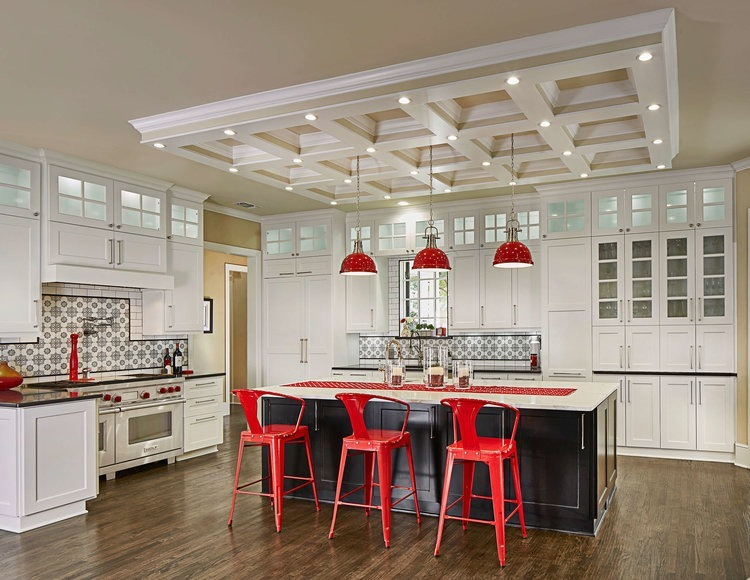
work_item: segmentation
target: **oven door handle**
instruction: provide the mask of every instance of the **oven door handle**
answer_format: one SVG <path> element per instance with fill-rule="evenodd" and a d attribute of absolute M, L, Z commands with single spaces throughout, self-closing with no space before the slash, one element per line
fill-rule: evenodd
<path fill-rule="evenodd" d="M 106 415 L 119 413 L 122 411 L 120 407 L 116 407 L 114 408 L 109 408 L 101 410 L 99 410 L 99 415 Z"/>
<path fill-rule="evenodd" d="M 173 400 L 163 401 L 146 404 L 137 404 L 123 408 L 121 408 L 121 412 L 125 412 L 133 410 L 137 410 L 153 408 L 163 406 L 181 404 L 185 403 L 184 398 L 179 400 Z"/>

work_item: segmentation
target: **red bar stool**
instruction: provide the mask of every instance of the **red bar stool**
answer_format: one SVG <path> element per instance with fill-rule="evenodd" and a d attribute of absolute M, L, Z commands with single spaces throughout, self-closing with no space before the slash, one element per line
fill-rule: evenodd
<path fill-rule="evenodd" d="M 381 509 L 383 533 L 386 548 L 390 546 L 391 508 L 413 495 L 418 524 L 421 520 L 417 495 L 410 435 L 406 430 L 410 407 L 408 403 L 392 398 L 361 393 L 338 393 L 335 397 L 344 403 L 353 428 L 353 434 L 343 438 L 341 458 L 334 504 L 333 517 L 328 539 L 333 538 L 338 506 L 345 505 L 365 508 L 365 512 L 368 516 L 371 509 Z M 388 401 L 404 406 L 406 413 L 401 431 L 374 429 L 367 429 L 364 419 L 364 409 L 368 402 L 374 399 Z M 342 495 L 341 491 L 346 461 L 349 452 L 364 455 L 364 483 Z M 406 449 L 412 487 L 407 487 L 392 485 L 391 451 L 402 447 Z M 348 496 L 364 488 L 365 503 L 361 504 L 341 501 Z M 410 493 L 392 503 L 391 493 L 392 489 L 407 489 Z M 380 488 L 381 506 L 372 505 L 373 484 Z M 373 483 L 376 456 L 378 468 L 379 483 Z"/>
<path fill-rule="evenodd" d="M 284 496 L 307 485 L 312 485 L 316 509 L 320 510 L 315 482 L 308 427 L 300 424 L 305 406 L 303 399 L 289 395 L 260 390 L 239 389 L 232 391 L 238 398 L 244 410 L 249 430 L 241 432 L 232 499 L 228 525 L 232 525 L 236 499 L 238 494 L 257 495 L 270 497 L 274 509 L 277 532 L 281 532 L 283 499 Z M 299 402 L 301 406 L 296 425 L 277 424 L 261 425 L 258 417 L 258 401 L 262 395 L 271 395 Z M 267 446 L 269 450 L 269 476 L 247 483 L 239 485 L 240 474 L 243 451 L 246 445 L 255 446 Z M 305 443 L 310 477 L 284 476 L 284 456 L 285 444 Z M 244 488 L 271 478 L 271 493 L 244 491 Z M 304 482 L 286 491 L 284 491 L 284 479 L 298 480 Z"/>
<path fill-rule="evenodd" d="M 454 443 L 447 446 L 447 462 L 443 488 L 436 545 L 434 555 L 438 557 L 444 525 L 446 519 L 460 520 L 465 531 L 469 522 L 491 524 L 495 526 L 498 553 L 501 566 L 505 566 L 505 524 L 517 511 L 523 538 L 527 537 L 523 510 L 516 444 L 515 439 L 520 413 L 515 407 L 499 402 L 465 398 L 448 398 L 440 402 L 453 411 Z M 514 414 L 513 426 L 511 436 L 498 438 L 478 437 L 476 430 L 476 419 L 479 412 L 485 406 L 499 407 Z M 472 494 L 475 462 L 482 462 L 488 465 L 491 485 L 491 497 Z M 491 521 L 469 518 L 471 498 L 492 499 L 494 519 Z M 448 505 L 449 490 L 454 464 L 458 460 L 463 466 L 463 495 Z M 515 490 L 515 499 L 505 499 L 504 494 L 504 482 L 503 463 L 506 459 L 510 460 Z M 458 502 L 462 502 L 462 516 L 447 515 L 447 511 L 454 507 Z M 516 504 L 515 508 L 505 517 L 505 503 Z M 461 439 L 457 439 L 460 431 Z"/>

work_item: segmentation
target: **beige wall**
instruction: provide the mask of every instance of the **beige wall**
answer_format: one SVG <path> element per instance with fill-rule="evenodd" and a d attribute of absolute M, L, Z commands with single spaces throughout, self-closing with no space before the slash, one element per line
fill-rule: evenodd
<path fill-rule="evenodd" d="M 205 241 L 251 249 L 261 250 L 260 237 L 260 223 L 233 217 L 209 211 L 204 211 L 204 237 Z"/>
<path fill-rule="evenodd" d="M 231 342 L 232 351 L 230 358 L 231 369 L 230 378 L 231 382 L 230 389 L 243 388 L 249 388 L 247 374 L 247 366 L 248 350 L 247 337 L 248 333 L 247 306 L 248 295 L 247 288 L 247 272 L 231 272 L 231 287 L 230 294 L 231 306 L 230 311 L 232 315 L 230 320 Z"/>
<path fill-rule="evenodd" d="M 737 249 L 736 296 L 737 310 L 736 316 L 737 324 L 737 367 L 738 371 L 737 394 L 738 411 L 737 416 L 737 442 L 743 444 L 748 444 L 748 208 L 750 208 L 750 169 L 736 173 L 736 237 Z"/>
<path fill-rule="evenodd" d="M 190 336 L 190 363 L 192 367 L 202 372 L 225 372 L 226 353 L 225 348 L 225 264 L 247 265 L 247 259 L 242 256 L 231 255 L 204 249 L 204 296 L 213 299 L 213 333 L 207 334 L 195 334 Z"/>

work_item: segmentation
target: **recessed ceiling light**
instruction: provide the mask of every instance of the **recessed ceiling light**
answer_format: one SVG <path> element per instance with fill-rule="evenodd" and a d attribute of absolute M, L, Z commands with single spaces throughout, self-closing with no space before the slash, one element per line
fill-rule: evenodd
<path fill-rule="evenodd" d="M 486 167 L 491 165 L 491 162 L 489 161 L 483 161 L 481 165 Z"/>
<path fill-rule="evenodd" d="M 230 167 L 229 170 L 229 172 L 236 173 L 240 170 L 239 169 L 235 167 Z"/>
<path fill-rule="evenodd" d="M 572 151 L 568 150 L 566 150 L 562 152 L 563 156 L 570 156 L 572 155 Z"/>
<path fill-rule="evenodd" d="M 336 206 L 334 205 L 337 205 L 337 201 L 332 201 L 331 200 L 330 205 Z"/>
<path fill-rule="evenodd" d="M 392 199 L 391 198 L 391 196 L 389 195 L 384 195 L 383 199 L 384 198 L 386 200 Z"/>
<path fill-rule="evenodd" d="M 647 107 L 649 111 L 655 111 L 660 109 L 660 105 L 655 103 L 653 104 L 651 104 Z"/>
<path fill-rule="evenodd" d="M 372 153 L 376 152 L 376 149 L 374 147 L 370 146 L 371 147 L 367 147 L 366 150 L 367 153 Z"/>
<path fill-rule="evenodd" d="M 448 135 L 447 138 L 450 141 L 454 141 L 458 139 L 458 136 L 454 134 L 450 134 L 452 135 Z"/>
<path fill-rule="evenodd" d="M 650 61 L 653 57 L 653 55 L 649 52 L 642 52 L 637 57 L 639 61 L 644 62 Z"/>
<path fill-rule="evenodd" d="M 657 169 L 665 169 L 666 167 L 667 166 L 663 164 L 659 164 L 658 166 L 657 164 Z"/>
<path fill-rule="evenodd" d="M 550 121 L 546 120 L 544 120 L 539 123 L 540 128 L 541 127 L 546 128 L 550 126 L 551 125 Z"/>
<path fill-rule="evenodd" d="M 346 178 L 343 180 L 345 184 L 350 184 L 352 183 L 352 179 L 348 178 Z"/>
<path fill-rule="evenodd" d="M 515 85 L 519 84 L 520 80 L 519 78 L 515 76 L 511 76 L 506 79 L 506 83 L 510 85 Z"/>
<path fill-rule="evenodd" d="M 453 191 L 449 188 L 446 188 L 444 191 L 444 193 L 450 193 Z"/>
<path fill-rule="evenodd" d="M 659 145 L 663 143 L 663 140 L 658 138 L 656 139 L 655 139 L 651 142 L 655 145 Z"/>
<path fill-rule="evenodd" d="M 411 170 L 410 173 L 412 175 L 418 175 L 419 173 L 419 171 L 417 170 Z"/>
<path fill-rule="evenodd" d="M 411 103 L 411 99 L 409 97 L 405 96 L 401 96 L 398 100 L 399 103 L 405 105 Z"/>
<path fill-rule="evenodd" d="M 305 119 L 309 121 L 313 121 L 317 120 L 317 116 L 316 115 L 312 113 L 309 113 L 305 115 Z"/>
<path fill-rule="evenodd" d="M 154 147 L 158 149 L 162 149 L 166 147 L 165 146 L 163 143 L 157 142 L 153 144 Z"/>
<path fill-rule="evenodd" d="M 294 161 L 292 162 L 298 164 L 302 163 L 302 159 L 300 158 L 295 158 L 291 161 Z"/>
<path fill-rule="evenodd" d="M 396 204 L 400 206 L 405 206 L 409 205 L 409 202 L 407 201 L 400 201 Z"/>
<path fill-rule="evenodd" d="M 516 184 L 518 183 L 514 180 L 510 180 L 512 181 L 509 181 L 509 185 L 512 186 L 518 185 Z"/>
<path fill-rule="evenodd" d="M 236 135 L 236 133 L 235 131 L 230 129 L 227 129 L 223 131 L 224 134 L 228 136 L 232 136 Z"/>
<path fill-rule="evenodd" d="M 291 186 L 286 186 L 285 189 L 287 191 L 292 191 L 293 189 L 293 187 Z"/>
<path fill-rule="evenodd" d="M 580 176 L 582 178 L 587 178 L 589 176 L 588 173 L 581 173 Z"/>

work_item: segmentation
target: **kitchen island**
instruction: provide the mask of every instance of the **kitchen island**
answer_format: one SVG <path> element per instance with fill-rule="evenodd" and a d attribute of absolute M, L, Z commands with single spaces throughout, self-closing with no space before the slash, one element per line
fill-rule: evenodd
<path fill-rule="evenodd" d="M 64 391 L 42 388 L 23 388 L 0 391 L 0 530 L 22 532 L 71 517 L 86 513 L 86 501 L 95 497 L 97 489 L 97 395 L 72 395 Z"/>
<path fill-rule="evenodd" d="M 474 381 L 475 387 L 467 391 L 429 389 L 416 384 L 394 389 L 382 384 L 327 379 L 273 387 L 267 389 L 304 398 L 308 402 L 301 422 L 309 428 L 320 501 L 333 502 L 341 450 L 341 439 L 352 431 L 344 406 L 334 397 L 337 392 L 365 392 L 397 398 L 408 402 L 412 406 L 407 428 L 411 435 L 421 513 L 437 515 L 439 511 L 445 464 L 445 448 L 453 439 L 452 415 L 438 402 L 445 397 L 472 397 L 504 402 L 520 408 L 521 418 L 517 438 L 526 526 L 591 535 L 596 534 L 615 491 L 617 472 L 616 441 L 616 383 L 581 383 L 561 385 L 557 383 L 539 382 L 503 386 L 503 392 L 499 392 L 500 382 L 491 380 Z M 385 401 L 374 402 L 367 406 L 366 422 L 370 428 L 399 429 L 403 419 L 402 407 Z M 264 397 L 262 411 L 264 423 L 295 423 L 299 405 L 281 398 Z M 503 429 L 497 409 L 487 408 L 480 415 L 477 423 L 479 435 L 498 437 Z M 286 454 L 286 475 L 305 475 L 307 468 L 304 450 L 291 447 Z M 344 481 L 344 492 L 361 484 L 363 465 L 360 456 L 348 461 Z M 399 452 L 393 460 L 393 480 L 395 485 L 408 485 L 408 470 L 405 454 Z M 479 468 L 475 476 L 475 493 L 490 496 L 488 471 Z M 490 502 L 475 499 L 472 503 L 472 517 L 492 519 Z M 450 502 L 461 494 L 461 475 L 455 473 L 451 485 Z M 410 498 L 398 506 L 406 512 L 414 509 Z M 308 488 L 294 492 L 296 497 L 311 498 Z M 514 497 L 510 478 L 506 480 L 506 497 Z M 268 474 L 268 466 L 264 457 L 264 476 Z M 509 523 L 518 523 L 515 516 Z"/>

